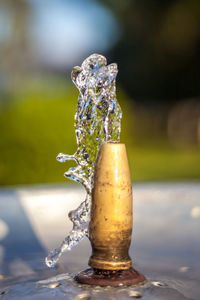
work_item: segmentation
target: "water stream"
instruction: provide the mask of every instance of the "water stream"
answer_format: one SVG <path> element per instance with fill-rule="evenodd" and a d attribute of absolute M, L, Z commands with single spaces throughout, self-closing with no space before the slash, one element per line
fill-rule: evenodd
<path fill-rule="evenodd" d="M 75 117 L 75 129 L 77 145 L 77 151 L 72 155 L 61 153 L 56 157 L 59 162 L 65 162 L 69 160 L 73 160 L 77 163 L 76 167 L 71 168 L 65 173 L 65 177 L 82 184 L 86 191 L 86 198 L 77 209 L 70 212 L 69 217 L 73 224 L 73 228 L 63 242 L 60 247 L 50 252 L 46 260 L 47 266 L 52 267 L 54 266 L 63 252 L 69 250 L 76 245 L 88 234 L 88 227 L 90 215 L 91 197 L 94 169 L 97 154 L 101 145 L 107 142 L 119 142 L 120 137 L 122 112 L 116 98 L 116 88 L 115 83 L 118 70 L 115 63 L 108 65 L 105 57 L 98 54 L 93 54 L 85 59 L 80 67 L 78 66 L 74 67 L 72 71 L 72 80 L 79 90 L 78 102 Z"/>

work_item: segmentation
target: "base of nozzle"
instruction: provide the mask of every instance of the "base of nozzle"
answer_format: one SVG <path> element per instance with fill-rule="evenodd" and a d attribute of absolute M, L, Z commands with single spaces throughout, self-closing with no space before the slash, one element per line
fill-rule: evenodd
<path fill-rule="evenodd" d="M 130 269 L 126 270 L 102 270 L 90 268 L 85 270 L 85 271 L 80 272 L 79 274 L 75 276 L 75 280 L 80 283 L 85 284 L 100 286 L 114 286 L 112 287 L 125 286 L 136 285 L 140 283 L 146 282 L 146 278 L 140 273 L 133 268 L 131 267 Z"/>

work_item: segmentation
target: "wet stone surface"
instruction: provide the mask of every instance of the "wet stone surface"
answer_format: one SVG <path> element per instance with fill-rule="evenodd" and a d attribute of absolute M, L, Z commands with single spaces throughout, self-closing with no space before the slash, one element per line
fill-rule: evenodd
<path fill-rule="evenodd" d="M 168 284 L 165 283 L 163 286 L 155 287 L 150 280 L 144 284 L 138 287 L 121 287 L 117 288 L 109 287 L 104 288 L 100 287 L 92 287 L 85 285 L 78 285 L 73 279 L 73 274 L 62 274 L 46 280 L 34 281 L 27 282 L 23 284 L 19 283 L 6 288 L 0 295 L 4 297 L 4 299 L 13 299 L 11 298 L 20 299 L 71 299 L 121 299 L 139 298 L 146 299 L 174 299 L 178 300 L 191 299 L 199 299 L 185 296 L 183 292 L 180 291 L 180 283 L 172 282 L 168 281 Z M 55 283 L 49 283 L 53 281 Z"/>
<path fill-rule="evenodd" d="M 133 187 L 134 199 L 134 220 L 132 244 L 130 252 L 135 268 L 144 274 L 148 280 L 144 285 L 125 287 L 104 287 L 81 285 L 74 281 L 75 274 L 87 268 L 87 263 L 91 250 L 89 242 L 85 240 L 78 246 L 64 256 L 56 268 L 52 269 L 47 268 L 44 262 L 45 256 L 48 250 L 55 246 L 70 228 L 71 224 L 67 221 L 65 229 L 63 224 L 68 212 L 79 203 L 84 193 L 81 189 L 75 187 L 53 186 L 44 186 L 32 188 L 4 189 L 0 191 L 0 299 L 59 299 L 127 299 L 182 300 L 186 299 L 200 300 L 200 261 L 199 257 L 200 241 L 199 237 L 200 219 L 199 211 L 200 203 L 200 184 L 164 184 L 138 184 Z"/>

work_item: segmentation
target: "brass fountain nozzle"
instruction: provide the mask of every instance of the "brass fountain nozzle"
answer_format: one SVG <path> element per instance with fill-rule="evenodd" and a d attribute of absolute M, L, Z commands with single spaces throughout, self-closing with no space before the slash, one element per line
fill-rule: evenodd
<path fill-rule="evenodd" d="M 89 236 L 92 247 L 92 254 L 89 260 L 89 266 L 93 267 L 76 275 L 76 281 L 83 283 L 100 285 L 104 286 L 109 285 L 115 286 L 135 284 L 145 280 L 144 276 L 132 268 L 132 262 L 129 253 L 129 249 L 131 241 L 132 231 L 132 220 L 133 216 L 132 209 L 132 186 L 125 144 L 119 143 L 108 143 L 102 145 L 97 158 L 94 177 L 94 183 L 92 197 L 91 218 L 89 226 Z"/>
<path fill-rule="evenodd" d="M 110 143 L 102 145 L 97 161 L 95 173 L 91 212 L 91 219 L 89 229 L 89 234 L 92 247 L 92 256 L 90 257 L 89 264 L 92 268 L 111 270 L 128 269 L 131 267 L 132 263 L 128 253 L 131 241 L 132 229 L 132 187 L 125 145 L 123 144 L 115 144 Z"/>

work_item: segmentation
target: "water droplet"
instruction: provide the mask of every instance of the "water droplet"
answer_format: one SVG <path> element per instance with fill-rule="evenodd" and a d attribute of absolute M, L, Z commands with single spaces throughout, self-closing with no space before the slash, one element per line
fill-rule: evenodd
<path fill-rule="evenodd" d="M 200 206 L 196 206 L 192 208 L 190 212 L 191 217 L 194 218 L 200 218 Z"/>
<path fill-rule="evenodd" d="M 54 289 L 55 288 L 61 286 L 61 283 L 52 283 L 48 285 L 48 288 Z"/>
<path fill-rule="evenodd" d="M 86 293 L 81 293 L 83 294 L 80 294 L 76 296 L 76 300 L 89 300 L 90 298 L 90 294 Z"/>
<path fill-rule="evenodd" d="M 187 272 L 189 269 L 189 267 L 185 266 L 183 266 L 179 268 L 179 271 L 183 273 Z"/>
<path fill-rule="evenodd" d="M 152 284 L 155 286 L 159 287 L 163 286 L 167 286 L 168 285 L 164 283 L 159 281 L 152 281 Z"/>
<path fill-rule="evenodd" d="M 130 297 L 137 298 L 141 298 L 142 297 L 142 293 L 138 291 L 134 290 L 130 291 L 128 293 L 129 298 Z"/>
<path fill-rule="evenodd" d="M 77 166 L 66 171 L 64 176 L 83 185 L 87 193 L 86 198 L 75 211 L 70 214 L 70 219 L 73 223 L 73 229 L 62 243 L 60 247 L 50 252 L 46 260 L 46 265 L 53 268 L 63 252 L 69 250 L 76 245 L 84 238 L 88 235 L 88 226 L 90 217 L 91 197 L 94 169 L 96 159 L 100 146 L 106 142 L 119 142 L 120 136 L 122 112 L 116 98 L 116 93 L 115 80 L 118 72 L 116 64 L 111 64 L 107 66 L 106 58 L 98 54 L 93 54 L 84 60 L 81 67 L 75 67 L 72 71 L 72 80 L 80 91 L 75 118 L 75 129 L 77 144 L 77 149 L 74 155 L 69 155 L 62 153 L 58 154 L 57 159 L 60 162 L 65 162 L 69 160 L 76 160 Z"/>

